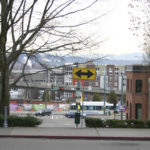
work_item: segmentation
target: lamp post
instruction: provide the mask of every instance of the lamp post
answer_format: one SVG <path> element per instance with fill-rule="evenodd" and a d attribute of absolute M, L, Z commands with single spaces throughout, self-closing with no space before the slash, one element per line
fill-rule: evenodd
<path fill-rule="evenodd" d="M 104 114 L 105 116 L 106 103 L 106 69 L 105 67 L 104 78 Z"/>
<path fill-rule="evenodd" d="M 4 118 L 3 127 L 6 128 L 8 127 L 7 118 L 7 106 L 4 106 Z"/>

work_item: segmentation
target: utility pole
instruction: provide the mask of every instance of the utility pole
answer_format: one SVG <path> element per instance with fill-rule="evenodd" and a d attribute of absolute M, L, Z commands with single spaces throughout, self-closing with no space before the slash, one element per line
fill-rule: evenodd
<path fill-rule="evenodd" d="M 123 120 L 123 73 L 121 73 L 121 120 Z"/>

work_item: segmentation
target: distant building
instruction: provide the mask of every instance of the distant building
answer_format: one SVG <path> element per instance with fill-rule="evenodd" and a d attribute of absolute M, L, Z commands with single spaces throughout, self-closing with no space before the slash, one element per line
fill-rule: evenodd
<path fill-rule="evenodd" d="M 52 69 L 49 75 L 50 80 L 50 84 L 51 83 L 54 85 L 61 85 L 59 86 L 64 85 L 64 68 L 62 67 L 58 68 L 56 68 Z"/>
<path fill-rule="evenodd" d="M 146 120 L 150 119 L 150 68 L 149 66 L 137 65 L 133 65 L 131 66 L 127 66 L 126 70 L 127 82 L 126 98 L 127 114 L 127 119 L 139 119 Z"/>
<path fill-rule="evenodd" d="M 72 68 L 73 68 L 72 64 L 65 64 L 64 69 L 64 86 L 72 86 Z M 68 91 L 64 91 L 63 96 L 64 96 L 64 100 L 72 99 L 72 92 Z"/>
<path fill-rule="evenodd" d="M 66 64 L 62 67 L 55 68 L 48 71 L 46 70 L 38 70 L 32 69 L 26 70 L 25 74 L 26 73 L 30 73 L 33 75 L 29 75 L 21 79 L 20 82 L 24 82 L 28 84 L 30 88 L 25 88 L 27 89 L 26 96 L 28 98 L 32 97 L 34 95 L 36 96 L 38 94 L 34 94 L 33 90 L 30 86 L 30 84 L 28 83 L 38 84 L 42 83 L 48 87 L 48 85 L 51 85 L 50 89 L 52 92 L 52 99 L 57 100 L 63 100 L 63 101 L 67 100 L 74 101 L 75 99 L 75 94 L 76 88 L 78 84 L 78 80 L 73 79 L 73 68 L 95 68 L 96 70 L 96 79 L 94 80 L 80 80 L 81 86 L 86 88 L 86 92 L 84 92 L 84 100 L 92 100 L 95 91 L 97 92 L 101 91 L 102 97 L 103 100 L 103 94 L 102 92 L 105 88 L 108 92 L 112 90 L 117 91 L 121 91 L 122 87 L 125 92 L 126 88 L 125 66 L 105 65 L 96 65 L 91 61 L 88 62 L 84 64 L 73 65 L 71 64 Z M 18 70 L 13 70 L 13 72 L 11 76 L 10 77 L 10 81 L 14 81 L 19 76 L 21 72 Z M 39 89 L 34 89 L 40 91 L 37 93 L 41 93 L 45 90 L 43 88 Z M 60 90 L 61 87 L 65 88 L 63 89 L 65 90 Z M 122 79 L 124 79 L 123 84 L 122 83 Z M 51 88 L 54 87 L 54 89 Z"/>
<path fill-rule="evenodd" d="M 126 79 L 125 70 L 126 70 L 125 66 L 106 65 L 96 65 L 91 61 L 92 62 L 88 62 L 85 64 L 81 64 L 77 67 L 82 68 L 96 68 L 96 80 L 80 80 L 82 86 L 89 87 L 89 89 L 93 87 L 96 87 L 102 89 L 111 90 L 121 90 L 121 88 L 123 88 L 123 92 L 127 91 L 126 90 Z M 89 92 L 90 93 L 84 93 L 84 99 L 87 100 L 92 100 L 93 94 Z M 77 86 L 78 82 L 78 80 L 73 80 L 73 85 L 76 86 Z"/>

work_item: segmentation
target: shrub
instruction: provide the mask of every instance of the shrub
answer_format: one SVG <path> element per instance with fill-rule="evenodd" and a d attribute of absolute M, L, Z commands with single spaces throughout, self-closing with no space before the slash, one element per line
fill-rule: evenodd
<path fill-rule="evenodd" d="M 145 123 L 145 127 L 150 128 L 150 120 L 146 120 Z"/>
<path fill-rule="evenodd" d="M 107 126 L 105 127 L 119 128 L 126 128 L 127 126 L 126 121 L 124 120 L 119 120 L 109 119 L 111 120 L 106 120 L 105 125 Z"/>
<path fill-rule="evenodd" d="M 87 127 L 95 127 L 93 128 L 100 127 L 104 127 L 104 121 L 100 119 L 96 118 L 85 118 L 85 123 Z"/>
<path fill-rule="evenodd" d="M 114 114 L 118 114 L 118 111 L 116 110 L 114 110 Z"/>
<path fill-rule="evenodd" d="M 2 115 L 0 115 L 0 126 L 4 126 L 3 125 L 4 120 Z"/>
<path fill-rule="evenodd" d="M 96 118 L 85 118 L 85 123 L 87 127 L 94 127 L 92 128 L 100 127 L 104 127 L 119 128 L 150 128 L 150 120 L 145 120 L 147 121 L 133 119 L 131 120 L 116 120 L 112 119 L 104 121 L 100 119 Z"/>
<path fill-rule="evenodd" d="M 21 117 L 17 116 L 8 116 L 7 120 L 8 122 L 8 126 L 11 127 L 20 126 L 29 127 L 33 127 L 41 124 L 42 122 L 40 119 L 30 116 Z M 3 126 L 3 116 L 0 116 L 0 126 Z"/>
<path fill-rule="evenodd" d="M 145 121 L 141 120 L 131 119 L 133 120 L 128 120 L 126 121 L 128 126 L 128 127 L 133 128 L 145 128 Z"/>

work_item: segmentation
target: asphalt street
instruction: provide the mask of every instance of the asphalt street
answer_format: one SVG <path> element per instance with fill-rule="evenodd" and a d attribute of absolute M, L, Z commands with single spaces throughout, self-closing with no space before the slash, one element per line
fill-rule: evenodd
<path fill-rule="evenodd" d="M 24 138 L 20 139 L 12 138 L 0 138 L 0 150 L 149 150 L 150 148 L 150 142 L 142 141 L 116 141 L 106 140 L 108 141 L 102 140 L 68 140 L 64 139 L 58 140 L 50 139 L 36 139 L 28 138 L 30 139 Z"/>
<path fill-rule="evenodd" d="M 75 123 L 74 122 L 74 118 L 68 118 L 63 115 L 50 115 L 52 116 L 47 116 L 37 117 L 43 120 L 41 121 L 43 121 L 41 125 L 38 126 L 41 127 L 76 127 Z M 85 122 L 83 118 L 83 122 L 82 124 L 82 120 L 81 118 L 79 127 L 85 127 Z"/>

